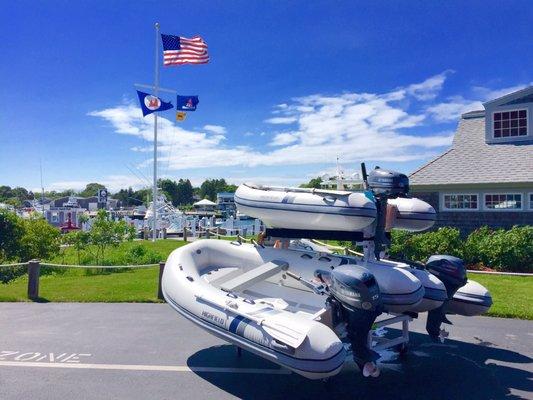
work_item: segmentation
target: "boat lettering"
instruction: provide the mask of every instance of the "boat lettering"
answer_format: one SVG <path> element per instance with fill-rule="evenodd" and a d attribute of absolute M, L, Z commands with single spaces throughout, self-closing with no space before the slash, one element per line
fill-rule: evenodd
<path fill-rule="evenodd" d="M 218 316 L 204 310 L 203 312 L 202 310 L 202 316 L 207 319 L 216 323 L 222 326 L 224 326 L 225 320 L 222 318 Z"/>

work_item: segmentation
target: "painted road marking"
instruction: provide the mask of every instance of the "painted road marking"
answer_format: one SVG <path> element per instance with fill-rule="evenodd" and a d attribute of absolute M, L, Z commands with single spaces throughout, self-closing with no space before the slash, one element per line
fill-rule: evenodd
<path fill-rule="evenodd" d="M 83 353 L 63 353 L 59 354 L 55 353 L 28 352 L 14 351 L 9 351 L 5 350 L 0 352 L 0 361 L 10 360 L 27 362 L 25 361 L 41 361 L 53 363 L 55 362 L 66 363 L 80 363 L 80 357 L 91 357 L 91 354 Z"/>
<path fill-rule="evenodd" d="M 115 370 L 136 371 L 174 372 L 201 372 L 228 373 L 259 374 L 286 375 L 292 373 L 288 370 L 282 369 L 246 368 L 203 367 L 174 366 L 166 365 L 143 365 L 111 364 L 87 364 L 81 363 L 75 364 L 44 362 L 16 361 L 0 361 L 0 367 L 14 367 L 37 368 L 52 368 L 75 369 Z"/>

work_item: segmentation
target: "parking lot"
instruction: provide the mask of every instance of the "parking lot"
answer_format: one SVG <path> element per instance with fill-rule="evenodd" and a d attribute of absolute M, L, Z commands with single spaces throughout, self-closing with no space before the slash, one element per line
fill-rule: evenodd
<path fill-rule="evenodd" d="M 379 378 L 363 378 L 354 366 L 349 365 L 338 375 L 327 381 L 310 381 L 245 352 L 238 358 L 233 347 L 209 335 L 179 316 L 164 304 L 1 303 L 0 308 L 0 399 L 208 399 L 245 398 L 264 399 L 332 398 L 405 399 L 409 398 L 456 399 L 533 398 L 533 321 L 510 320 L 484 317 L 469 318 L 453 317 L 454 326 L 449 327 L 450 339 L 443 345 L 431 343 L 423 333 L 425 320 L 413 322 L 409 354 L 402 360 L 387 351 L 381 363 L 382 373 Z"/>

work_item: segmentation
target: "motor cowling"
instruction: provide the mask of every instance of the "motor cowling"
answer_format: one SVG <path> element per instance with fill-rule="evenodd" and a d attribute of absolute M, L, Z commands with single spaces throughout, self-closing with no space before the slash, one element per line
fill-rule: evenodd
<path fill-rule="evenodd" d="M 409 189 L 409 178 L 404 174 L 399 172 L 383 169 L 377 167 L 368 174 L 368 180 L 367 178 L 368 187 L 373 193 L 376 196 L 391 198 L 408 195 Z"/>
<path fill-rule="evenodd" d="M 454 256 L 444 255 L 433 255 L 428 260 L 426 264 L 426 269 L 441 280 L 445 286 L 448 294 L 448 298 L 451 298 L 459 288 L 465 285 L 467 281 L 467 271 L 463 260 Z"/>
<path fill-rule="evenodd" d="M 325 279 L 330 295 L 328 301 L 333 310 L 335 317 L 335 324 L 342 322 L 346 323 L 347 335 L 352 347 L 353 357 L 356 363 L 362 368 L 365 363 L 377 360 L 380 355 L 368 348 L 367 342 L 368 334 L 376 318 L 382 311 L 382 300 L 380 290 L 374 275 L 364 268 L 356 265 L 345 265 L 334 268 Z M 322 272 L 321 278 L 325 277 Z"/>
<path fill-rule="evenodd" d="M 329 290 L 332 296 L 337 300 L 346 308 L 353 310 L 376 311 L 381 304 L 381 297 L 378 285 L 374 275 L 364 268 L 352 265 L 344 265 L 334 269 L 330 276 L 331 282 L 329 286 Z"/>
<path fill-rule="evenodd" d="M 427 318 L 426 329 L 431 338 L 436 341 L 440 340 L 441 332 L 441 324 L 444 323 L 452 324 L 446 317 L 446 310 L 448 302 L 452 299 L 458 289 L 467 283 L 467 271 L 463 260 L 454 256 L 444 255 L 433 255 L 428 260 L 425 267 L 428 271 L 442 281 L 445 286 L 447 293 L 447 300 L 439 307 L 430 311 Z"/>

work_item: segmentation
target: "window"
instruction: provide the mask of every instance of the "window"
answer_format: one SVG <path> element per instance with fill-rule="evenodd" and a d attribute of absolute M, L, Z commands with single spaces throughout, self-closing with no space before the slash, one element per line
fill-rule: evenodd
<path fill-rule="evenodd" d="M 500 210 L 518 210 L 522 209 L 522 194 L 507 194 L 485 194 L 485 208 L 489 209 Z"/>
<path fill-rule="evenodd" d="M 495 138 L 507 137 L 526 136 L 527 134 L 527 112 L 526 108 L 521 110 L 513 110 L 493 113 L 493 132 Z"/>
<path fill-rule="evenodd" d="M 444 194 L 444 210 L 478 210 L 478 194 Z"/>
<path fill-rule="evenodd" d="M 530 193 L 529 196 L 529 209 L 533 210 L 533 193 Z"/>

